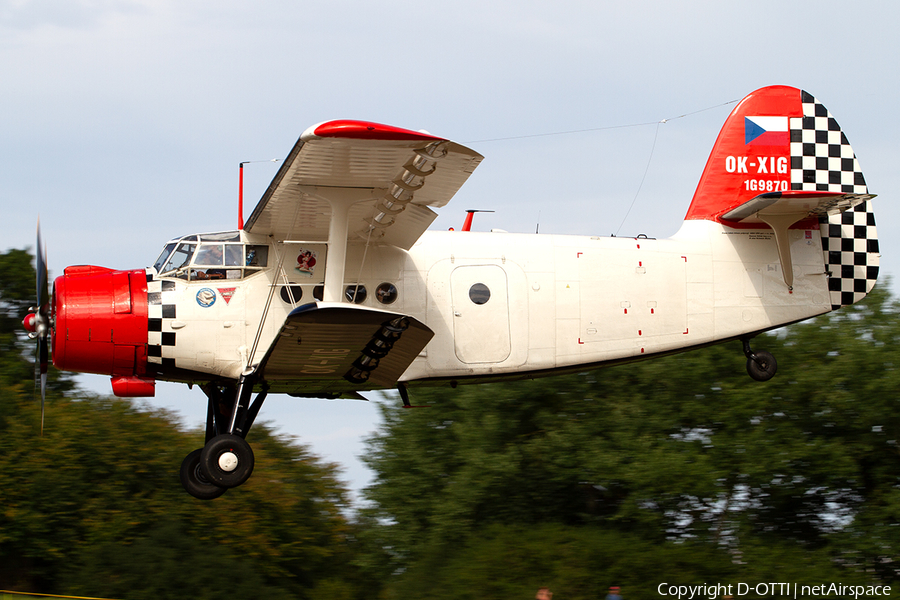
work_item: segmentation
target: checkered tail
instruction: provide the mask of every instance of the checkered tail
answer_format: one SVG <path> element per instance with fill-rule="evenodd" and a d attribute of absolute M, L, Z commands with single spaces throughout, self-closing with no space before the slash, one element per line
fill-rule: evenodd
<path fill-rule="evenodd" d="M 865 180 L 854 152 L 837 122 L 826 108 L 811 95 L 804 91 L 801 97 L 803 117 L 790 119 L 791 152 L 791 190 L 826 191 L 859 194 L 868 194 Z M 874 287 L 879 271 L 879 250 L 874 216 L 870 199 L 845 212 L 821 218 L 820 229 L 831 300 L 833 310 L 860 301 Z"/>

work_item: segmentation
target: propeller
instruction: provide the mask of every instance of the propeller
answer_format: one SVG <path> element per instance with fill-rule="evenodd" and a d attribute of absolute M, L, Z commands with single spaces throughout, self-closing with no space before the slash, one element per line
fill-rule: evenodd
<path fill-rule="evenodd" d="M 41 437 L 43 434 L 45 403 L 49 357 L 49 347 L 50 313 L 46 251 L 41 242 L 40 223 L 38 219 L 37 234 L 36 263 L 36 296 L 37 304 L 25 318 L 23 324 L 30 338 L 37 339 L 36 363 L 39 367 L 39 371 L 41 394 Z"/>

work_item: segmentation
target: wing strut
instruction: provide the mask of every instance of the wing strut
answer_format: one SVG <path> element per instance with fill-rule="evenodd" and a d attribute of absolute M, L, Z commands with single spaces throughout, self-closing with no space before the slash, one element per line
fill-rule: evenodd
<path fill-rule="evenodd" d="M 342 302 L 343 292 L 350 209 L 356 204 L 382 197 L 386 190 L 374 188 L 333 188 L 321 189 L 317 186 L 299 186 L 301 192 L 318 200 L 328 202 L 332 210 L 327 244 L 328 248 L 326 259 L 323 302 Z"/>
<path fill-rule="evenodd" d="M 761 213 L 756 214 L 758 218 L 765 223 L 770 226 L 774 233 L 777 248 L 782 268 L 783 277 L 789 291 L 793 292 L 793 275 L 792 258 L 788 231 L 791 226 L 809 216 L 808 212 L 801 213 L 777 214 L 766 215 Z"/>

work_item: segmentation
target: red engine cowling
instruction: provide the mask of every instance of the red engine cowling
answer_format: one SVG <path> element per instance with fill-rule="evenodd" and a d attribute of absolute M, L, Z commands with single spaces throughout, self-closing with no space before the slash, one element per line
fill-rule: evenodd
<path fill-rule="evenodd" d="M 118 271 L 96 266 L 73 266 L 65 269 L 63 276 L 54 281 L 53 306 L 52 356 L 54 365 L 61 370 L 76 371 L 109 375 L 114 378 L 140 378 L 147 375 L 148 305 L 146 275 L 144 270 Z"/>

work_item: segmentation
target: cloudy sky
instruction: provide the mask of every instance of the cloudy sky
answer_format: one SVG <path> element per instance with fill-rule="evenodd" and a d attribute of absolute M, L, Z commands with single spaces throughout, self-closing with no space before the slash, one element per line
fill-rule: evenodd
<path fill-rule="evenodd" d="M 0 0 L 0 202 L 4 223 L 0 249 L 33 247 L 36 218 L 40 215 L 53 276 L 70 264 L 94 264 L 123 269 L 151 265 L 166 240 L 187 233 L 236 228 L 238 162 L 284 157 L 306 126 L 334 118 L 365 119 L 429 132 L 471 145 L 487 158 L 433 225 L 440 229 L 461 225 L 466 208 L 495 210 L 476 219 L 476 228 L 549 233 L 670 236 L 677 230 L 719 129 L 736 100 L 762 86 L 781 83 L 806 89 L 826 105 L 841 124 L 855 150 L 876 203 L 884 273 L 895 277 L 900 269 L 900 157 L 897 106 L 900 4 L 825 0 L 730 2 L 509 1 L 399 2 L 260 0 Z M 271 397 L 261 415 L 345 467 L 349 484 L 358 489 L 370 476 L 354 457 L 363 451 L 359 439 L 378 424 L 374 403 L 305 400 Z M 190 426 L 202 421 L 206 402 L 200 390 L 161 384 L 154 405 L 180 408 Z M 247 215 L 278 168 L 271 162 L 246 166 Z M 88 377 L 85 385 L 107 393 L 109 379 Z"/>

